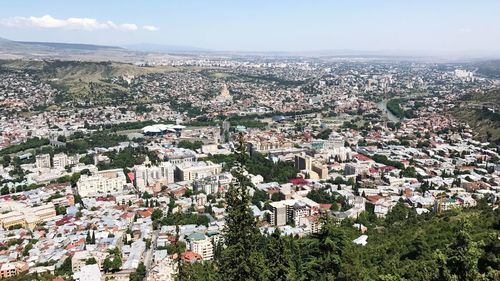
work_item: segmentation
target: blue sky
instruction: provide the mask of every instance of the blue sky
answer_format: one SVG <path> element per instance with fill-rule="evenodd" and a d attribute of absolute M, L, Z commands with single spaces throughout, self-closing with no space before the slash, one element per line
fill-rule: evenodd
<path fill-rule="evenodd" d="M 189 46 L 219 50 L 252 51 L 304 51 L 327 50 L 396 50 L 435 51 L 456 53 L 474 51 L 480 53 L 500 53 L 500 1 L 490 0 L 477 1 L 443 0 L 395 1 L 373 0 L 326 1 L 320 0 L 302 1 L 264 0 L 202 0 L 163 1 L 91 0 L 80 1 L 56 0 L 13 0 L 2 2 L 0 12 L 0 37 L 16 40 L 85 43 L 120 45 L 143 43 Z"/>

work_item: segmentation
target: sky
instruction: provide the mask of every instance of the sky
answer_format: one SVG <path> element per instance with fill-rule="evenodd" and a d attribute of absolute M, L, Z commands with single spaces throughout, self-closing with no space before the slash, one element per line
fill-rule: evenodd
<path fill-rule="evenodd" d="M 0 11 L 0 37 L 20 41 L 31 41 L 85 43 L 121 46 L 133 44 L 157 44 L 195 47 L 221 51 L 312 51 L 335 50 L 388 51 L 402 51 L 455 53 L 500 54 L 500 0 L 463 1 L 459 0 L 421 0 L 417 1 L 361 0 L 338 1 L 314 0 L 307 1 L 283 0 L 166 0 L 162 1 L 96 0 L 75 1 L 61 0 L 2 0 Z"/>

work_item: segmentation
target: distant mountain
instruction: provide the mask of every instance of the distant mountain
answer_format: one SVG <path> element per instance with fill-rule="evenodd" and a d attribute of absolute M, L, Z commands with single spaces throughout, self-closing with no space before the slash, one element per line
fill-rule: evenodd
<path fill-rule="evenodd" d="M 44 42 L 37 42 L 15 41 L 9 40 L 4 38 L 0 38 L 0 51 L 8 51 L 21 52 L 25 50 L 28 51 L 34 51 L 41 50 L 39 51 L 57 50 L 62 51 L 60 50 L 69 51 L 73 50 L 82 51 L 108 50 L 118 49 L 116 50 L 123 50 L 123 48 L 119 47 L 88 44 L 70 43 Z M 14 50 L 9 48 L 17 48 Z"/>
<path fill-rule="evenodd" d="M 71 60 L 80 60 L 103 61 L 109 60 L 120 61 L 135 61 L 140 60 L 143 54 L 120 47 L 89 44 L 71 43 L 43 42 L 36 42 L 14 41 L 3 38 L 0 38 L 0 58 L 13 59 L 48 59 Z"/>
<path fill-rule="evenodd" d="M 104 49 L 108 50 L 111 49 L 123 49 L 124 48 L 112 46 L 96 45 L 90 44 L 68 43 L 43 42 L 32 42 L 16 41 L 16 43 L 24 45 L 33 46 L 37 46 L 57 49 L 76 50 L 85 50 L 92 51 Z"/>
<path fill-rule="evenodd" d="M 171 53 L 191 53 L 206 52 L 210 52 L 213 50 L 201 48 L 189 46 L 168 45 L 156 44 L 148 44 L 142 43 L 144 44 L 138 44 L 124 45 L 123 47 L 130 50 L 146 52 L 150 52 Z"/>

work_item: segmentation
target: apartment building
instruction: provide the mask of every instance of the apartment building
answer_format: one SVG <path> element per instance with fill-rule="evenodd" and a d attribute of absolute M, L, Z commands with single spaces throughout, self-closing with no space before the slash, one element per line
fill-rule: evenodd
<path fill-rule="evenodd" d="M 126 179 L 122 169 L 113 169 L 100 171 L 90 176 L 86 175 L 82 175 L 78 181 L 77 184 L 78 193 L 83 197 L 101 196 L 114 193 L 121 192 L 126 184 Z"/>
<path fill-rule="evenodd" d="M 175 174 L 175 178 L 179 181 L 190 181 L 207 177 L 215 175 L 221 173 L 223 167 L 219 164 L 215 164 L 209 161 L 202 161 L 200 162 L 185 162 L 180 164 L 176 166 Z"/>
<path fill-rule="evenodd" d="M 174 172 L 175 168 L 173 164 L 169 162 L 162 162 L 157 166 L 152 166 L 150 161 L 148 159 L 141 165 L 137 165 L 133 168 L 135 175 L 135 182 L 136 186 L 141 192 L 148 191 L 154 186 L 166 185 L 174 182 Z"/>

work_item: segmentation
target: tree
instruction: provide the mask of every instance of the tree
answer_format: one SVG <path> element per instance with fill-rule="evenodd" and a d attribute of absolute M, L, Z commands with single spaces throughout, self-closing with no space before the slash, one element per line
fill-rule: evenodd
<path fill-rule="evenodd" d="M 0 191 L 1 195 L 5 195 L 10 193 L 10 191 L 8 187 L 6 186 L 4 186 Z"/>
<path fill-rule="evenodd" d="M 469 281 L 478 280 L 479 275 L 478 270 L 478 260 L 481 255 L 481 251 L 478 246 L 477 243 L 472 240 L 469 233 L 471 227 L 469 221 L 461 221 L 455 240 L 450 247 L 450 253 L 448 257 L 447 263 L 450 270 L 460 281 Z"/>
<path fill-rule="evenodd" d="M 408 216 L 408 208 L 406 208 L 402 202 L 398 202 L 391 210 L 387 215 L 386 218 L 386 222 L 390 224 L 400 221 L 401 221 L 405 220 Z"/>
<path fill-rule="evenodd" d="M 236 183 L 231 185 L 226 195 L 227 211 L 225 230 L 224 228 L 224 240 L 227 247 L 221 252 L 221 257 L 219 261 L 220 277 L 224 280 L 263 280 L 266 273 L 265 258 L 261 250 L 256 248 L 260 233 L 257 227 L 249 206 L 251 200 L 247 188 L 250 184 L 248 179 L 243 175 L 243 171 L 247 158 L 246 149 L 246 145 L 243 138 L 243 134 L 239 134 L 239 144 L 237 157 L 238 162 L 233 171 Z"/>
<path fill-rule="evenodd" d="M 95 258 L 93 257 L 89 258 L 85 261 L 86 266 L 87 265 L 97 264 L 97 262 Z"/>
<path fill-rule="evenodd" d="M 152 220 L 154 221 L 162 218 L 163 216 L 163 211 L 160 209 L 155 209 L 152 214 L 151 217 Z"/>
<path fill-rule="evenodd" d="M 106 271 L 106 273 L 111 271 L 113 267 L 112 261 L 107 257 L 104 261 L 103 264 L 103 269 L 105 273 Z"/>
<path fill-rule="evenodd" d="M 267 251 L 266 255 L 268 263 L 267 266 L 271 269 L 270 272 L 269 280 L 296 280 L 296 276 L 295 272 L 291 258 L 291 252 L 284 239 L 281 235 L 280 229 L 276 228 L 272 235 L 268 239 Z"/>
<path fill-rule="evenodd" d="M 118 255 L 115 255 L 111 263 L 111 268 L 113 272 L 115 271 L 119 271 L 122 265 L 122 262 L 120 254 L 116 254 Z"/>
<path fill-rule="evenodd" d="M 86 241 L 87 244 L 91 244 L 92 240 L 90 232 L 90 230 L 87 232 Z"/>
<path fill-rule="evenodd" d="M 3 166 L 6 167 L 10 165 L 11 161 L 12 160 L 10 155 L 4 155 L 3 158 Z"/>

